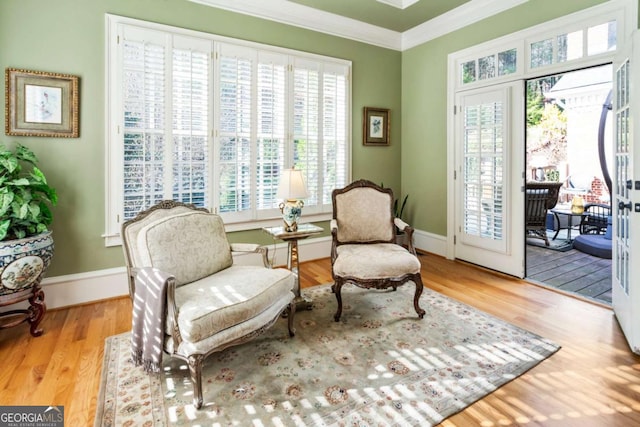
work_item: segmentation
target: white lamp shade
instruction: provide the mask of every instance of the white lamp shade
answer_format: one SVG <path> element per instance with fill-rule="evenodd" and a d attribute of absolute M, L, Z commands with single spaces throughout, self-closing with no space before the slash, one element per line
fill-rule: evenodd
<path fill-rule="evenodd" d="M 303 175 L 301 170 L 292 169 L 283 169 L 280 179 L 277 194 L 276 196 L 280 199 L 288 200 L 297 199 L 303 199 L 309 197 L 309 194 L 307 190 Z"/>

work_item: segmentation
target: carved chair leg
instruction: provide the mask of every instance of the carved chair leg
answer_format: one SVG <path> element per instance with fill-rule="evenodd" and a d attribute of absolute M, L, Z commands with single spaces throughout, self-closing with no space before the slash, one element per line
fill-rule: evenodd
<path fill-rule="evenodd" d="M 196 409 L 200 409 L 203 404 L 202 379 L 202 367 L 204 359 L 203 355 L 196 354 L 188 357 L 188 363 L 191 379 L 193 386 L 194 391 L 193 402 Z"/>
<path fill-rule="evenodd" d="M 45 296 L 43 290 L 39 288 L 38 289 L 34 289 L 34 293 L 28 300 L 30 304 L 29 311 L 29 316 L 28 321 L 30 325 L 30 332 L 32 336 L 36 337 L 41 336 L 43 332 L 42 328 L 38 329 L 38 326 L 42 320 L 46 311 L 46 305 L 44 301 Z"/>
<path fill-rule="evenodd" d="M 424 311 L 419 305 L 419 299 L 423 291 L 423 285 L 420 274 L 417 274 L 414 280 L 414 281 L 416 285 L 416 289 L 414 297 L 414 307 L 420 319 L 424 318 L 425 313 L 425 309 Z"/>
<path fill-rule="evenodd" d="M 337 280 L 336 281 L 332 287 L 333 290 L 336 296 L 338 306 L 335 316 L 334 314 L 334 319 L 337 323 L 338 322 L 340 318 L 342 310 L 342 301 L 341 294 L 342 282 Z"/>
<path fill-rule="evenodd" d="M 290 337 L 294 337 L 295 335 L 295 329 L 293 323 L 293 321 L 296 309 L 296 304 L 294 299 L 290 304 L 288 310 L 288 328 Z"/>

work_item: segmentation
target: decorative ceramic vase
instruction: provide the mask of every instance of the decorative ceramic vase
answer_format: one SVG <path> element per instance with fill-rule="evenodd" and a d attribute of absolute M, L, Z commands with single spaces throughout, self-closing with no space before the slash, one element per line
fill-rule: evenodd
<path fill-rule="evenodd" d="M 14 320 L 3 327 L 14 326 L 25 321 L 29 322 L 31 326 L 31 335 L 36 336 L 42 335 L 42 330 L 37 328 L 46 310 L 46 306 L 44 302 L 44 293 L 40 287 L 40 283 L 53 255 L 54 246 L 51 231 L 22 239 L 0 242 L 0 306 L 12 304 L 29 299 L 30 307 L 26 310 L 14 310 L 10 312 L 0 313 L 0 317 L 10 316 Z M 24 315 L 18 322 L 14 319 L 17 315 Z"/>
<path fill-rule="evenodd" d="M 283 220 L 285 224 L 284 229 L 288 232 L 297 231 L 297 223 L 301 215 L 302 207 L 304 206 L 304 202 L 301 200 L 294 200 L 288 200 L 285 202 L 280 203 L 279 207 L 281 211 L 283 216 Z"/>

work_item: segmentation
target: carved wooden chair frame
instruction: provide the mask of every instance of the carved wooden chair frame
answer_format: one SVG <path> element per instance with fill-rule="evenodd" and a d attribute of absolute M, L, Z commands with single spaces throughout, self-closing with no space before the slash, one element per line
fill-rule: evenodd
<path fill-rule="evenodd" d="M 333 211 L 331 233 L 332 237 L 331 260 L 334 283 L 332 289 L 336 296 L 338 305 L 334 320 L 339 321 L 342 311 L 342 301 L 341 290 L 344 284 L 349 283 L 365 289 L 384 289 L 391 288 L 395 291 L 397 287 L 412 281 L 416 286 L 413 303 L 415 310 L 421 320 L 426 313 L 419 305 L 419 299 L 423 291 L 423 284 L 420 272 L 413 274 L 407 274 L 397 277 L 390 277 L 370 279 L 366 279 L 350 276 L 340 276 L 335 273 L 333 266 L 337 256 L 338 247 L 345 244 L 357 244 L 364 245 L 378 243 L 387 243 L 396 244 L 395 233 L 395 227 L 406 234 L 407 249 L 412 255 L 417 256 L 413 243 L 413 235 L 414 229 L 399 218 L 395 218 L 393 214 L 393 191 L 389 188 L 383 188 L 368 180 L 358 180 L 341 189 L 333 190 L 332 195 Z M 359 188 L 370 188 L 389 195 L 389 207 L 391 214 L 390 228 L 394 228 L 391 240 L 384 240 L 364 242 L 341 242 L 338 238 L 336 197 L 340 195 Z"/>

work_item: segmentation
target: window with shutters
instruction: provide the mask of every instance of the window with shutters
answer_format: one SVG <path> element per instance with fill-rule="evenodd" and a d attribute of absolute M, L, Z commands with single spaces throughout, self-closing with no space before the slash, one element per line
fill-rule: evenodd
<path fill-rule="evenodd" d="M 119 231 L 121 223 L 163 199 L 172 199 L 205 207 L 220 214 L 229 228 L 235 230 L 257 228 L 280 220 L 276 194 L 282 169 L 293 167 L 304 171 L 310 196 L 305 202 L 305 216 L 315 215 L 316 220 L 328 219 L 331 211 L 331 191 L 350 181 L 350 62 L 336 59 L 115 16 L 108 14 L 107 137 L 107 190 L 106 235 L 107 245 L 120 244 Z"/>

